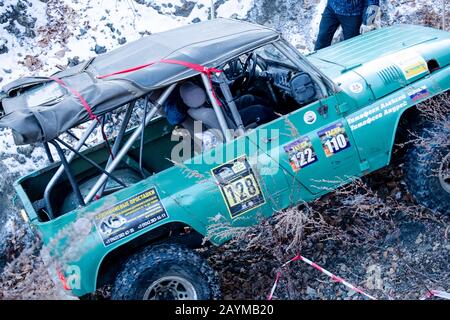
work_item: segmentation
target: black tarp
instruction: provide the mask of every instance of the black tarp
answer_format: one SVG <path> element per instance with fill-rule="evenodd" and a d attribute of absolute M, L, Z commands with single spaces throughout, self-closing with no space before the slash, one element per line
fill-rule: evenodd
<path fill-rule="evenodd" d="M 96 115 L 101 115 L 140 97 L 153 90 L 161 88 L 184 79 L 194 76 L 199 73 L 179 65 L 161 63 L 133 72 L 101 79 L 96 77 L 148 63 L 165 59 L 184 61 L 211 67 L 217 66 L 231 58 L 269 42 L 279 39 L 279 34 L 271 29 L 249 23 L 228 19 L 217 19 L 210 21 L 194 24 L 157 34 L 147 36 L 64 71 L 58 72 L 54 76 L 64 81 L 69 87 L 78 91 L 87 102 Z M 71 128 L 89 120 L 89 116 L 79 99 L 62 86 L 45 77 L 25 77 L 17 80 L 1 88 L 7 96 L 1 100 L 3 116 L 0 120 L 0 127 L 8 127 L 12 130 L 17 145 L 49 141 Z"/>

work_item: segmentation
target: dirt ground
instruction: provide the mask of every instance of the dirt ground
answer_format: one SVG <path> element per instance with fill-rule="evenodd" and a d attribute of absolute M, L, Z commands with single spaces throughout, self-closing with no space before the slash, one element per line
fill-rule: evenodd
<path fill-rule="evenodd" d="M 269 293 L 281 265 L 299 253 L 340 277 L 357 286 L 378 299 L 420 299 L 430 290 L 450 291 L 450 280 L 449 259 L 450 253 L 449 232 L 450 226 L 448 217 L 428 215 L 417 215 L 417 212 L 395 212 L 388 216 L 371 218 L 345 211 L 346 207 L 342 207 L 342 200 L 349 200 L 348 195 L 340 195 L 339 192 L 322 198 L 313 206 L 325 215 L 332 214 L 330 218 L 344 233 L 344 237 L 332 237 L 322 236 L 309 238 L 307 234 L 298 246 L 293 250 L 285 251 L 286 244 L 279 244 L 275 238 L 273 245 L 279 247 L 276 251 L 269 247 L 254 247 L 250 250 L 245 250 L 246 246 L 237 241 L 220 248 L 210 248 L 203 253 L 221 276 L 223 294 L 225 299 L 267 299 Z M 296 261 L 283 269 L 279 284 L 273 299 L 305 299 L 358 300 L 366 298 L 338 283 L 301 261 Z M 406 207 L 415 205 L 411 197 L 407 192 L 402 181 L 402 166 L 396 164 L 368 176 L 366 181 L 381 200 L 394 195 Z M 354 205 L 349 205 L 347 210 L 352 211 Z M 333 210 L 333 206 L 339 207 L 338 211 Z"/>

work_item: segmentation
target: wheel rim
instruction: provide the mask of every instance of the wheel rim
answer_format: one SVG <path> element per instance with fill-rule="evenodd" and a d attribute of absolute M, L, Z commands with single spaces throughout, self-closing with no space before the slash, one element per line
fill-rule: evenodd
<path fill-rule="evenodd" d="M 443 188 L 446 192 L 450 193 L 450 152 L 443 160 L 440 166 L 439 173 L 439 180 Z"/>
<path fill-rule="evenodd" d="M 195 289 L 191 282 L 183 278 L 175 276 L 167 276 L 159 279 L 151 284 L 146 291 L 144 296 L 144 300 L 197 300 L 197 294 Z"/>

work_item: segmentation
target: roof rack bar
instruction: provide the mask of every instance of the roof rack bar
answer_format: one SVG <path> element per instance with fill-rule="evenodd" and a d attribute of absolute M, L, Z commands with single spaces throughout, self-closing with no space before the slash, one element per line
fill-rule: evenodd
<path fill-rule="evenodd" d="M 128 125 L 131 118 L 132 112 L 136 103 L 136 99 L 128 104 L 119 132 L 115 140 L 114 144 L 112 148 L 112 153 L 115 154 L 117 153 L 119 149 L 126 131 Z M 106 187 L 108 178 L 100 190 L 98 194 L 99 197 L 101 197 Z M 111 154 L 108 159 L 107 164 L 105 167 L 106 168 L 108 167 L 113 159 L 112 160 Z"/>
<path fill-rule="evenodd" d="M 117 178 L 111 173 L 109 173 L 106 171 L 99 165 L 96 162 L 79 152 L 74 150 L 72 147 L 60 139 L 59 138 L 55 138 L 56 141 L 61 144 L 68 149 L 73 152 L 81 158 L 96 168 L 103 173 L 108 175 L 109 177 L 110 178 L 117 182 L 117 183 L 123 187 L 126 187 L 126 184 L 121 181 Z"/>
<path fill-rule="evenodd" d="M 45 152 L 50 163 L 54 163 L 55 161 L 52 155 L 49 147 L 48 142 L 44 142 L 43 144 Z"/>
<path fill-rule="evenodd" d="M 56 142 L 54 140 L 50 141 L 49 141 L 56 149 L 62 163 L 65 169 L 65 172 L 67 176 L 74 193 L 80 206 L 84 206 L 84 200 L 81 194 L 80 188 L 79 187 L 73 174 L 69 164 L 60 145 Z"/>
<path fill-rule="evenodd" d="M 70 129 L 66 131 L 66 133 L 77 141 L 81 140 L 79 139 Z M 89 147 L 85 142 L 84 145 L 84 146 Z"/>
<path fill-rule="evenodd" d="M 219 74 L 219 81 L 221 90 L 224 96 L 233 117 L 234 122 L 236 125 L 238 129 L 238 135 L 240 136 L 244 134 L 245 132 L 245 128 L 243 124 L 242 119 L 239 113 L 228 84 L 227 83 L 227 79 L 224 73 Z"/>
<path fill-rule="evenodd" d="M 144 142 L 145 124 L 145 120 L 147 116 L 149 104 L 149 99 L 148 95 L 146 95 L 144 109 L 144 116 L 141 124 L 142 128 L 141 133 L 141 137 L 139 155 L 139 168 L 142 178 L 145 179 L 146 177 L 145 173 L 143 169 L 143 156 Z"/>
<path fill-rule="evenodd" d="M 143 126 L 138 126 L 122 148 L 117 154 L 115 158 L 106 169 L 107 172 L 112 172 L 117 166 L 135 142 L 140 136 Z M 147 126 L 150 122 L 156 113 L 161 107 L 170 95 L 177 85 L 177 83 L 174 83 L 167 88 L 162 94 L 156 103 L 149 112 L 145 120 L 145 126 Z M 85 198 L 84 200 L 87 204 L 94 198 L 98 191 L 106 181 L 108 177 L 105 173 L 101 176 Z"/>
<path fill-rule="evenodd" d="M 223 134 L 226 142 L 231 142 L 232 138 L 230 131 L 228 130 L 228 126 L 224 116 L 222 112 L 222 110 L 217 101 L 215 96 L 214 95 L 213 90 L 214 90 L 208 77 L 208 76 L 202 73 L 201 76 L 208 95 L 210 101 L 212 105 Z"/>
<path fill-rule="evenodd" d="M 50 196 L 51 192 L 58 181 L 64 172 L 65 169 L 63 165 L 61 165 L 49 182 L 46 187 L 44 192 L 44 196 L 45 206 L 47 211 L 50 218 L 53 219 L 54 217 L 53 211 L 51 205 Z M 78 142 L 74 148 L 74 150 L 79 151 L 89 137 L 97 126 L 97 121 L 92 121 L 90 125 Z M 73 159 L 75 157 L 75 153 L 71 152 L 67 157 L 67 162 L 70 163 Z"/>

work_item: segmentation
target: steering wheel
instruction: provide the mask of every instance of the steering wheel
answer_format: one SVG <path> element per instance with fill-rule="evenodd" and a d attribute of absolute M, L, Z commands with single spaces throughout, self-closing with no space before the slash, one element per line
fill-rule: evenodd
<path fill-rule="evenodd" d="M 252 52 L 247 58 L 244 64 L 243 69 L 243 79 L 241 85 L 241 90 L 246 90 L 254 80 L 256 73 L 257 61 L 257 57 L 256 53 Z"/>
<path fill-rule="evenodd" d="M 247 90 L 255 78 L 256 74 L 256 70 L 257 64 L 256 62 L 257 58 L 256 54 L 251 53 L 247 58 L 243 66 L 239 59 L 239 68 L 236 68 L 236 64 L 233 60 L 230 64 L 230 71 L 228 71 L 227 76 L 228 80 L 233 83 L 232 87 L 233 91 L 239 93 Z"/>

